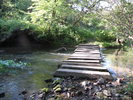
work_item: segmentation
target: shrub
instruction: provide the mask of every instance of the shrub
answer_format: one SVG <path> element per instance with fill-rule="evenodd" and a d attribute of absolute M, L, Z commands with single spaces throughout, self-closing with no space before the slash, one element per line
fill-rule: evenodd
<path fill-rule="evenodd" d="M 100 30 L 95 31 L 95 33 L 94 33 L 96 37 L 97 40 L 102 42 L 105 41 L 110 42 L 115 40 L 115 35 L 110 31 L 106 30 L 102 30 L 98 29 Z"/>
<path fill-rule="evenodd" d="M 0 33 L 0 39 L 3 37 L 8 36 L 6 35 L 11 34 L 11 32 L 15 29 L 20 28 L 21 30 L 28 29 L 33 29 L 31 30 L 35 29 L 35 25 L 33 25 L 28 22 L 21 20 L 14 20 L 16 19 L 12 20 L 7 20 L 7 21 L 0 19 L 0 31 L 1 35 Z"/>

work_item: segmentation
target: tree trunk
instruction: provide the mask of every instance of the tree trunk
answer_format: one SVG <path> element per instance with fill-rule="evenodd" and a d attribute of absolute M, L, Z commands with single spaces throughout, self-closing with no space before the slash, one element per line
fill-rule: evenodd
<path fill-rule="evenodd" d="M 52 24 L 53 24 L 54 19 L 56 15 L 56 11 L 53 9 L 52 15 L 52 19 L 50 23 L 49 29 L 49 33 L 50 33 Z M 59 0 L 55 0 L 55 4 L 57 1 Z"/>
<path fill-rule="evenodd" d="M 120 46 L 119 36 L 117 34 L 116 41 Z"/>
<path fill-rule="evenodd" d="M 133 49 L 132 40 L 130 39 L 131 48 Z"/>

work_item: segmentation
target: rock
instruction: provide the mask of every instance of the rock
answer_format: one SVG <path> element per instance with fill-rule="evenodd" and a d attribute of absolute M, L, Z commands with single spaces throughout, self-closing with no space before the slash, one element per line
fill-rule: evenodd
<path fill-rule="evenodd" d="M 126 81 L 127 79 L 128 78 L 124 77 L 121 79 Z"/>
<path fill-rule="evenodd" d="M 38 94 L 42 94 L 43 93 L 42 89 L 38 91 Z"/>
<path fill-rule="evenodd" d="M 44 98 L 45 94 L 46 93 L 41 93 L 43 94 L 39 94 L 38 97 L 40 98 Z"/>
<path fill-rule="evenodd" d="M 87 87 L 85 87 L 84 90 L 87 91 L 90 89 Z"/>
<path fill-rule="evenodd" d="M 110 91 L 106 90 L 103 90 L 103 94 L 109 97 L 112 96 Z"/>
<path fill-rule="evenodd" d="M 49 92 L 49 88 L 44 88 L 43 87 L 42 92 L 48 93 Z"/>
<path fill-rule="evenodd" d="M 55 89 L 55 92 L 62 92 L 62 90 L 59 86 L 59 88 Z"/>
<path fill-rule="evenodd" d="M 124 95 L 127 95 L 128 93 L 129 92 L 125 92 Z"/>
<path fill-rule="evenodd" d="M 61 82 L 61 78 L 54 78 L 53 81 L 52 85 L 53 84 L 59 84 L 57 83 Z"/>
<path fill-rule="evenodd" d="M 52 79 L 45 79 L 43 80 L 47 83 L 53 82 Z"/>
<path fill-rule="evenodd" d="M 115 97 L 120 97 L 120 94 L 114 94 Z"/>
<path fill-rule="evenodd" d="M 102 89 L 106 89 L 106 84 L 102 85 L 101 84 Z"/>
<path fill-rule="evenodd" d="M 118 86 L 122 86 L 122 84 L 124 81 L 120 78 L 118 78 L 113 84 L 113 85 Z M 126 82 L 125 81 L 125 83 L 126 83 Z"/>
<path fill-rule="evenodd" d="M 84 87 L 89 86 L 91 84 L 87 81 L 83 81 L 82 83 L 81 81 L 81 85 Z"/>
<path fill-rule="evenodd" d="M 57 85 L 52 89 L 55 90 L 58 88 L 60 88 L 63 87 L 59 84 Z"/>
<path fill-rule="evenodd" d="M 111 82 L 108 82 L 108 84 L 111 84 Z"/>
<path fill-rule="evenodd" d="M 118 83 L 122 83 L 123 82 L 121 78 L 119 78 L 116 80 Z"/>
<path fill-rule="evenodd" d="M 21 92 L 23 95 L 27 93 L 27 90 L 25 89 Z"/>
<path fill-rule="evenodd" d="M 59 95 L 64 98 L 68 95 L 66 94 L 68 93 L 64 92 Z"/>
<path fill-rule="evenodd" d="M 93 95 L 94 96 L 98 93 L 94 92 Z"/>
<path fill-rule="evenodd" d="M 83 95 L 83 92 L 80 90 L 76 92 L 77 97 L 78 96 Z"/>
<path fill-rule="evenodd" d="M 62 89 L 63 92 L 64 90 L 64 92 L 68 90 L 69 89 L 65 87 L 65 88 Z"/>
<path fill-rule="evenodd" d="M 34 93 L 31 95 L 30 96 L 31 100 L 33 100 L 35 98 L 36 94 Z"/>
<path fill-rule="evenodd" d="M 67 92 L 67 97 L 70 98 L 70 94 L 71 96 L 70 92 Z"/>
<path fill-rule="evenodd" d="M 95 96 L 92 96 L 92 99 L 95 99 Z"/>
<path fill-rule="evenodd" d="M 87 81 L 84 81 L 80 84 L 84 87 L 86 87 Z"/>
<path fill-rule="evenodd" d="M 106 87 L 112 87 L 112 84 L 106 84 Z"/>
<path fill-rule="evenodd" d="M 87 88 L 92 89 L 93 89 L 93 86 L 91 85 Z"/>
<path fill-rule="evenodd" d="M 100 85 L 105 83 L 105 79 L 101 77 L 98 81 L 97 83 L 100 84 Z"/>
<path fill-rule="evenodd" d="M 73 92 L 71 92 L 71 96 L 74 97 L 75 95 L 75 93 Z"/>
<path fill-rule="evenodd" d="M 84 93 L 83 96 L 86 96 L 84 97 L 88 96 L 88 93 Z"/>
<path fill-rule="evenodd" d="M 63 50 L 63 51 L 67 51 L 68 50 L 64 47 L 60 47 L 62 48 L 59 48 L 53 51 L 55 52 Z"/>
<path fill-rule="evenodd" d="M 73 88 L 68 88 L 68 91 L 71 91 L 72 89 Z"/>
<path fill-rule="evenodd" d="M 52 88 L 54 86 L 52 84 L 48 84 L 47 87 Z"/>
<path fill-rule="evenodd" d="M 97 83 L 93 83 L 94 86 L 97 86 L 99 84 Z"/>
<path fill-rule="evenodd" d="M 103 99 L 103 93 L 101 92 L 97 92 L 96 94 L 97 98 L 102 99 Z"/>
<path fill-rule="evenodd" d="M 0 93 L 0 98 L 6 97 L 5 96 L 5 92 L 1 92 L 3 93 Z"/>

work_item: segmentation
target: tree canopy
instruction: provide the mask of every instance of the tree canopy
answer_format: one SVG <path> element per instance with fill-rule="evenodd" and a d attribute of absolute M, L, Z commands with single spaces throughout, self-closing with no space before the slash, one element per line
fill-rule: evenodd
<path fill-rule="evenodd" d="M 132 26 L 133 2 L 129 0 L 75 0 L 3 0 L 1 1 L 0 2 L 0 18 L 1 16 L 0 23 L 0 34 L 1 32 L 0 38 L 2 38 L 6 36 L 14 30 L 14 29 L 19 28 L 23 30 L 25 29 L 29 29 L 31 30 L 31 34 L 33 34 L 37 33 L 37 38 L 39 38 L 41 42 L 49 44 L 59 45 L 62 44 L 68 44 L 66 45 L 87 42 L 89 37 L 90 38 L 99 41 L 105 41 L 110 42 L 115 40 L 117 34 L 118 35 L 122 37 L 120 38 L 125 38 L 126 35 L 127 39 L 132 39 Z"/>

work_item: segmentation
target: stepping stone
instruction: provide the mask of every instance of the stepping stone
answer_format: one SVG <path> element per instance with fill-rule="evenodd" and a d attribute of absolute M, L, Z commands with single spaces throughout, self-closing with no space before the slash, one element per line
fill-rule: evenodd
<path fill-rule="evenodd" d="M 86 63 L 100 63 L 100 61 L 98 60 L 65 60 L 62 62 L 73 62 Z"/>
<path fill-rule="evenodd" d="M 85 70 L 77 70 L 73 69 L 75 70 L 71 69 L 59 69 L 54 73 L 54 77 L 67 77 L 72 76 L 81 77 L 88 78 L 93 80 L 94 79 L 98 79 L 102 77 L 108 80 L 112 80 L 113 82 L 113 77 L 111 76 L 109 72 L 103 72 L 97 71 L 93 71 L 89 70 L 91 71 Z"/>
<path fill-rule="evenodd" d="M 67 65 L 79 65 L 92 66 L 102 66 L 101 63 L 86 63 L 74 62 L 61 62 L 59 66 L 64 64 Z"/>
<path fill-rule="evenodd" d="M 65 68 L 74 69 L 84 69 L 89 70 L 100 71 L 104 71 L 108 72 L 106 68 L 104 67 L 92 66 L 78 65 L 61 65 L 60 69 L 61 68 Z"/>
<path fill-rule="evenodd" d="M 75 59 L 82 60 L 98 60 L 102 61 L 101 57 L 83 57 L 79 56 L 81 57 L 78 56 L 74 57 L 76 56 L 73 57 L 71 56 L 67 59 L 70 60 L 68 59 L 72 60 L 71 59 L 77 60 Z"/>
<path fill-rule="evenodd" d="M 61 62 L 58 66 L 59 69 L 54 73 L 54 77 L 65 77 L 74 76 L 82 78 L 81 77 L 92 79 L 98 79 L 102 77 L 106 79 L 111 80 L 113 81 L 113 77 L 110 74 L 107 69 L 103 67 L 101 63 L 102 59 L 101 53 L 102 54 L 98 45 L 81 44 L 80 44 L 75 51 L 68 59 Z"/>
<path fill-rule="evenodd" d="M 70 56 L 71 57 L 78 57 L 76 56 L 83 57 L 101 57 L 101 55 L 97 54 L 87 54 L 83 53 L 85 54 L 81 53 L 75 53 Z"/>

